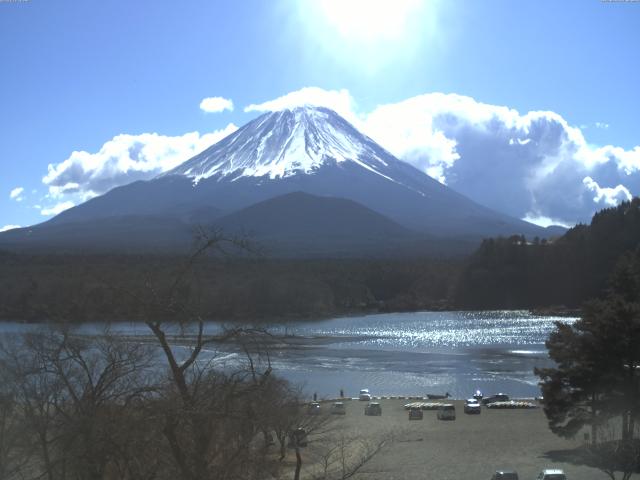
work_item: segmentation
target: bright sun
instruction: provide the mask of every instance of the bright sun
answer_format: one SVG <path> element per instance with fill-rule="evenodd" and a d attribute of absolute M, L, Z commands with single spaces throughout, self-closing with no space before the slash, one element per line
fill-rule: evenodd
<path fill-rule="evenodd" d="M 351 41 L 369 43 L 381 40 L 391 40 L 401 38 L 407 34 L 412 18 L 420 8 L 423 2 L 416 0 L 320 0 L 319 6 L 328 24 L 334 27 L 339 35 L 345 39 Z"/>
<path fill-rule="evenodd" d="M 440 0 L 316 0 L 307 2 L 296 2 L 304 31 L 311 42 L 303 44 L 305 49 L 315 55 L 322 51 L 332 59 L 364 72 L 375 73 L 382 67 L 411 60 L 418 51 L 433 42 L 438 35 L 436 14 Z"/>

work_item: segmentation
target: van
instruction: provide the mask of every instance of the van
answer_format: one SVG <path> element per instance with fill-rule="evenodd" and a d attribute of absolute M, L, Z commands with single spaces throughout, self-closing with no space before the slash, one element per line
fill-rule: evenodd
<path fill-rule="evenodd" d="M 440 420 L 456 420 L 455 406 L 452 404 L 443 404 L 438 408 L 437 417 Z"/>

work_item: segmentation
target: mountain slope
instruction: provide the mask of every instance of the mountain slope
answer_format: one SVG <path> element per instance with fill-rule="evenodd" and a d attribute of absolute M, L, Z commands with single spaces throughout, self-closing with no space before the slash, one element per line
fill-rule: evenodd
<path fill-rule="evenodd" d="M 471 251 L 473 244 L 462 242 L 446 242 L 408 230 L 395 222 L 353 201 L 331 197 L 320 197 L 300 192 L 294 192 L 260 202 L 223 217 L 207 217 L 218 213 L 207 209 L 196 212 L 185 220 L 172 217 L 147 215 L 121 215 L 92 220 L 61 223 L 46 223 L 36 226 L 13 230 L 0 238 L 0 248 L 22 251 L 90 252 L 125 252 L 129 253 L 187 251 L 192 247 L 196 230 L 202 227 L 213 230 L 221 229 L 228 235 L 246 239 L 269 255 L 279 257 L 360 257 L 364 256 L 395 257 L 419 256 L 427 252 L 457 254 Z"/>
<path fill-rule="evenodd" d="M 390 239 L 400 237 L 415 237 L 414 233 L 383 216 L 353 201 L 336 198 L 319 197 L 301 192 L 295 192 L 270 199 L 247 207 L 215 221 L 215 225 L 231 232 L 242 231 L 255 234 L 259 238 L 284 236 L 311 239 L 334 237 L 346 237 L 355 240 L 362 238 Z"/>
<path fill-rule="evenodd" d="M 266 253 L 277 256 L 296 257 L 304 256 L 311 257 L 345 257 L 364 256 L 401 257 L 421 255 L 426 251 L 454 254 L 470 250 L 471 246 L 467 244 L 444 245 L 436 239 L 408 230 L 395 222 L 353 201 L 331 197 L 321 197 L 300 192 L 294 192 L 266 200 L 240 210 L 215 221 L 216 226 L 226 232 L 249 236 L 265 249 Z"/>
<path fill-rule="evenodd" d="M 117 188 L 62 213 L 41 225 L 69 225 L 69 236 L 73 237 L 74 224 L 106 218 L 128 216 L 144 216 L 190 224 L 195 218 L 206 222 L 272 198 L 295 192 L 301 192 L 322 197 L 333 197 L 351 200 L 411 230 L 444 238 L 459 237 L 475 240 L 488 236 L 519 234 L 546 237 L 544 229 L 479 205 L 396 158 L 331 110 L 317 107 L 302 107 L 262 115 L 219 142 L 174 169 L 148 181 L 141 181 Z M 290 231 L 282 236 L 295 234 Z"/>

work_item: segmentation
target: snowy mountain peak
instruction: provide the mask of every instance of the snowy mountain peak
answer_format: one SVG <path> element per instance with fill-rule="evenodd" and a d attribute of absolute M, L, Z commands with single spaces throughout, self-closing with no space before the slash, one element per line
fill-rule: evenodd
<path fill-rule="evenodd" d="M 284 178 L 300 174 L 313 174 L 323 166 L 352 162 L 369 171 L 391 180 L 388 170 L 390 163 L 401 162 L 358 130 L 331 109 L 309 105 L 267 113 L 250 122 L 235 132 L 179 166 L 163 175 L 182 175 L 192 178 L 195 184 L 211 176 L 232 181 L 244 177 Z"/>

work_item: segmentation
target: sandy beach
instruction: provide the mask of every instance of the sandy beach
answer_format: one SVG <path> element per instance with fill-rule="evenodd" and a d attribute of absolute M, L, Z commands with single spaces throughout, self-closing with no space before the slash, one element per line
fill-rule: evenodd
<path fill-rule="evenodd" d="M 522 479 L 534 479 L 543 468 L 562 468 L 569 479 L 592 480 L 608 478 L 604 473 L 594 468 L 572 463 L 567 459 L 571 450 L 579 446 L 583 439 L 565 440 L 551 433 L 541 408 L 526 410 L 496 410 L 483 407 L 480 415 L 467 415 L 463 413 L 463 401 L 449 401 L 456 406 L 457 417 L 455 421 L 438 421 L 436 411 L 424 411 L 424 419 L 409 421 L 404 405 L 414 400 L 400 399 L 381 399 L 382 417 L 364 416 L 365 403 L 357 400 L 346 401 L 346 415 L 337 417 L 333 423 L 337 427 L 332 434 L 335 442 L 357 436 L 374 442 L 381 437 L 389 439 L 381 450 L 352 477 L 359 480 L 416 480 L 420 479 L 459 480 L 490 479 L 496 469 L 515 469 Z M 321 445 L 311 442 L 303 451 L 305 462 L 303 477 L 310 478 L 313 468 L 312 463 L 319 460 L 326 443 Z M 323 409 L 328 409 L 329 403 L 323 403 Z"/>

